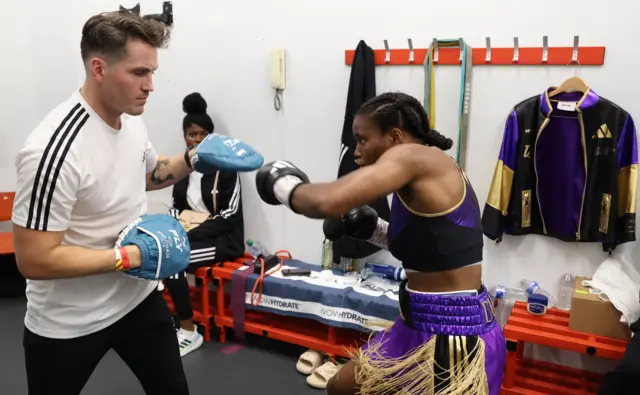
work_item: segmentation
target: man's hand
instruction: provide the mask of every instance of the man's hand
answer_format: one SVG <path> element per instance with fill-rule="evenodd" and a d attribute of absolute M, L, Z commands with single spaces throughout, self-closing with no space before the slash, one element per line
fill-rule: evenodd
<path fill-rule="evenodd" d="M 125 247 L 129 257 L 130 267 L 132 269 L 139 268 L 141 265 L 141 253 L 139 248 L 135 245 L 130 245 Z"/>

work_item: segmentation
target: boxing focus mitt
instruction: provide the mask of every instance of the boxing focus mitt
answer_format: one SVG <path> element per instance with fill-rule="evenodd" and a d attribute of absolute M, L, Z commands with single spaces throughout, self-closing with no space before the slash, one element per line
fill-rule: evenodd
<path fill-rule="evenodd" d="M 338 240 L 345 236 L 348 236 L 355 239 L 367 241 L 381 248 L 387 248 L 387 240 L 388 222 L 379 218 L 377 212 L 369 206 L 363 206 L 351 210 L 340 219 L 325 219 L 323 223 L 323 230 L 326 238 L 332 241 Z"/>
<path fill-rule="evenodd" d="M 213 174 L 219 170 L 242 172 L 257 170 L 263 165 L 264 159 L 262 155 L 246 144 L 237 139 L 218 134 L 212 133 L 205 138 L 195 149 L 190 161 L 193 169 L 198 172 L 205 174 Z"/>
<path fill-rule="evenodd" d="M 271 205 L 277 205 L 284 204 L 295 212 L 290 203 L 290 198 L 295 188 L 304 183 L 309 183 L 309 180 L 305 173 L 289 162 L 280 160 L 279 161 L 271 162 L 262 167 L 256 174 L 256 187 L 260 197 L 265 202 Z"/>
<path fill-rule="evenodd" d="M 129 245 L 136 245 L 141 253 L 141 267 L 124 271 L 128 275 L 150 280 L 163 280 L 185 270 L 189 263 L 191 250 L 187 235 L 181 224 L 172 216 L 165 214 L 153 214 L 139 217 L 129 224 L 120 234 L 116 242 L 116 248 Z"/>

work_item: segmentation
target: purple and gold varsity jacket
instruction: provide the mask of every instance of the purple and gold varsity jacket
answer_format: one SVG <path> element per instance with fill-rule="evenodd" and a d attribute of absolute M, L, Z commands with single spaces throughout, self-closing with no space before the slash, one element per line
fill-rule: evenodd
<path fill-rule="evenodd" d="M 635 240 L 636 196 L 638 169 L 638 152 L 635 126 L 631 115 L 612 102 L 598 95 L 594 91 L 562 93 L 549 99 L 551 88 L 540 95 L 529 98 L 516 105 L 507 120 L 500 152 L 482 219 L 483 233 L 492 240 L 501 241 L 503 233 L 514 235 L 543 234 L 565 241 L 601 242 L 604 250 L 610 252 L 619 244 Z"/>

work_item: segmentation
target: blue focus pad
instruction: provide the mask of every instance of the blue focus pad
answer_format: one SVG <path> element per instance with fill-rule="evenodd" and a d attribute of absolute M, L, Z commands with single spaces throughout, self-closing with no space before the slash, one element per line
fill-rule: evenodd
<path fill-rule="evenodd" d="M 205 174 L 212 174 L 219 170 L 242 172 L 257 170 L 263 165 L 264 159 L 262 155 L 246 144 L 237 139 L 218 134 L 213 133 L 209 135 L 197 146 L 191 159 L 192 168 L 196 171 Z"/>
<path fill-rule="evenodd" d="M 156 214 L 152 215 L 144 215 L 136 219 L 121 232 L 116 243 L 116 247 L 131 245 L 137 245 L 141 252 L 141 267 L 127 270 L 124 273 L 140 278 L 152 280 L 163 280 L 183 271 L 187 268 L 190 258 L 190 244 L 186 232 L 180 223 L 172 216 L 165 214 Z"/>

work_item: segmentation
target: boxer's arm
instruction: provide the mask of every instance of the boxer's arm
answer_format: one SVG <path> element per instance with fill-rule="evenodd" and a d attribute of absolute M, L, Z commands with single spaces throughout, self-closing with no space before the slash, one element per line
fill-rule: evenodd
<path fill-rule="evenodd" d="M 23 276 L 28 279 L 35 280 L 47 280 L 61 278 L 72 278 L 112 272 L 116 271 L 116 259 L 114 249 L 96 250 L 75 246 L 61 245 L 65 231 L 42 231 L 25 228 L 13 223 L 13 240 L 17 266 Z M 137 246 L 126 246 L 132 268 L 140 267 L 140 252 Z"/>
<path fill-rule="evenodd" d="M 358 169 L 330 183 L 301 184 L 295 189 L 291 198 L 291 205 L 294 211 L 311 218 L 337 218 L 351 209 L 365 205 L 399 190 L 411 182 L 419 175 L 429 168 L 429 162 L 434 159 L 425 154 L 424 146 L 409 144 L 404 144 L 392 148 L 383 154 L 375 164 Z"/>

